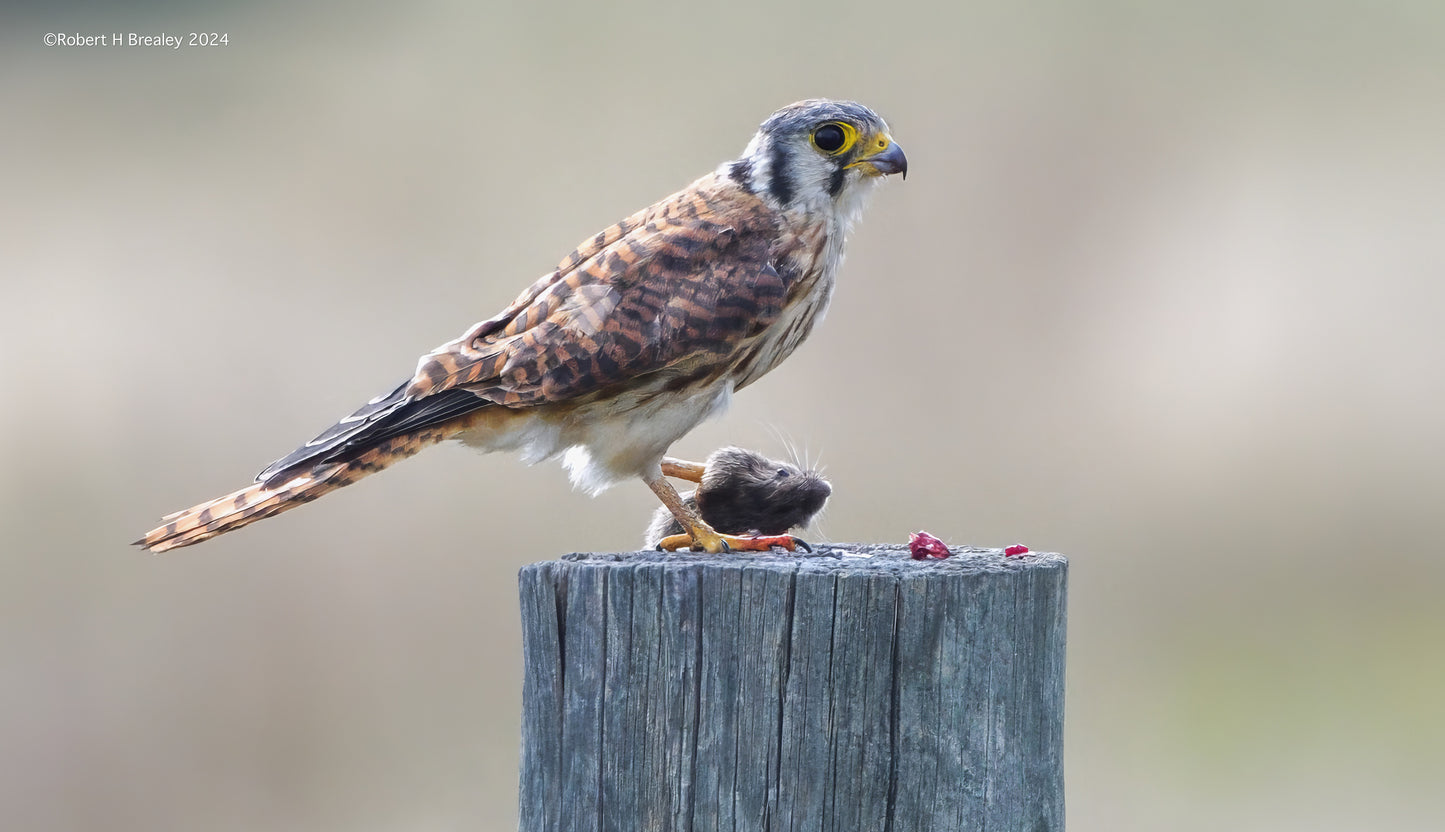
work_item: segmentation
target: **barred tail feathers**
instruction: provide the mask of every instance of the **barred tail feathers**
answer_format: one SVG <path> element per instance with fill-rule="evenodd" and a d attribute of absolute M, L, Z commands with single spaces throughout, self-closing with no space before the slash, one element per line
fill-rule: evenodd
<path fill-rule="evenodd" d="M 234 492 L 166 516 L 164 524 L 150 531 L 133 545 L 157 553 L 198 543 L 299 506 L 378 471 L 427 447 L 451 437 L 461 425 L 443 427 L 439 426 L 391 438 L 341 459 L 318 463 L 281 481 L 259 482 Z"/>

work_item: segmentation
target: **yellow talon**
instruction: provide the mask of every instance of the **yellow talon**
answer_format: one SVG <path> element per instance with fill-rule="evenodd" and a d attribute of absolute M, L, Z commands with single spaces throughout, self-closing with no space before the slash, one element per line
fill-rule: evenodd
<path fill-rule="evenodd" d="M 696 549 L 715 554 L 736 551 L 741 552 L 746 551 L 769 552 L 774 547 L 780 547 L 790 551 L 796 551 L 799 546 L 808 551 L 813 551 L 807 543 L 789 535 L 773 536 L 739 536 L 719 534 L 708 529 L 718 548 L 709 548 L 706 535 L 702 547 L 695 545 L 693 537 L 687 534 L 670 535 L 658 542 L 657 549 L 661 551 L 676 551 L 686 549 Z"/>
<path fill-rule="evenodd" d="M 704 537 L 701 545 L 696 544 L 692 536 L 685 534 L 674 535 L 666 537 L 657 543 L 657 549 L 661 551 L 675 551 L 687 549 L 695 549 L 714 554 L 731 552 L 731 548 L 724 536 L 713 533 L 712 540 Z"/>
<path fill-rule="evenodd" d="M 666 537 L 658 543 L 657 548 L 664 551 L 675 551 L 685 549 L 692 549 L 714 554 L 726 553 L 732 550 L 726 537 L 717 533 L 705 524 L 701 524 L 700 528 L 695 528 L 693 534 L 679 534 Z"/>

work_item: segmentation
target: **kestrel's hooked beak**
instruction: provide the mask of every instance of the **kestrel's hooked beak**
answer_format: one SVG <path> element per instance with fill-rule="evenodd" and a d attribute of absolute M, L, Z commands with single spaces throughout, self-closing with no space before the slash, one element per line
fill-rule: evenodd
<path fill-rule="evenodd" d="M 900 146 L 885 133 L 880 133 L 871 142 L 855 162 L 850 163 L 848 167 L 864 166 L 865 173 L 871 171 L 872 175 L 887 175 L 899 173 L 906 179 L 908 162 Z"/>

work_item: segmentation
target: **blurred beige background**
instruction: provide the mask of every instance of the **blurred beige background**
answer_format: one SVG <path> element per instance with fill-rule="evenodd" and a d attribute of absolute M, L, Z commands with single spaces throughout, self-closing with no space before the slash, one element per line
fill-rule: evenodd
<path fill-rule="evenodd" d="M 881 192 L 855 236 L 829 319 L 799 354 L 676 449 L 693 457 L 731 441 L 781 455 L 787 439 L 823 460 L 837 492 L 815 539 L 900 541 L 920 527 L 958 544 L 1031 546 L 1072 556 L 1067 757 L 1071 830 L 1335 830 L 1427 828 L 1445 816 L 1445 569 L 1440 534 L 1445 406 L 1445 6 L 1423 2 L 945 3 L 497 5 L 224 4 L 204 11 L 154 2 L 86 11 L 52 6 L 0 11 L 0 531 L 0 825 L 9 830 L 513 830 L 520 682 L 515 570 L 568 551 L 632 549 L 655 502 L 640 484 L 590 499 L 570 492 L 561 468 L 443 447 L 296 512 L 172 556 L 149 556 L 125 547 L 161 515 L 246 484 L 261 467 L 410 372 L 416 356 L 498 309 L 586 236 L 735 156 L 771 109 L 811 95 L 858 98 L 883 112 L 910 158 L 913 176 Z M 44 33 L 226 31 L 231 44 L 211 50 L 45 48 Z"/>

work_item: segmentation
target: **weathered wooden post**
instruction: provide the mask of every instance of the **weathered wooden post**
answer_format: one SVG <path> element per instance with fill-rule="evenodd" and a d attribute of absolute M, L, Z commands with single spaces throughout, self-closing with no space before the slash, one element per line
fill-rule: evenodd
<path fill-rule="evenodd" d="M 905 547 L 835 545 L 810 556 L 659 554 L 578 555 L 525 567 L 520 575 L 525 663 L 520 832 L 952 832 L 966 830 L 1049 831 L 1063 829 L 1062 724 L 1064 674 L 1066 559 L 1040 552 L 1006 559 L 999 550 L 965 550 L 946 560 L 912 561 Z"/>

